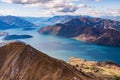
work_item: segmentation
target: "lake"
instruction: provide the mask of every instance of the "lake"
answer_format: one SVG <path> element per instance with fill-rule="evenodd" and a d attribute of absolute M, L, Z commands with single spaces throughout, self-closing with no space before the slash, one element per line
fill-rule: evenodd
<path fill-rule="evenodd" d="M 82 58 L 87 60 L 100 61 L 110 60 L 115 62 L 119 64 L 120 64 L 120 48 L 113 47 L 101 46 L 90 44 L 79 41 L 72 39 L 68 38 L 64 38 L 50 35 L 43 35 L 38 33 L 36 28 L 36 30 L 34 30 L 26 31 L 22 29 L 10 29 L 6 30 L 2 30 L 3 32 L 7 32 L 12 35 L 12 34 L 16 34 L 20 35 L 25 34 L 33 36 L 33 38 L 23 39 L 17 39 L 31 45 L 35 48 L 47 54 L 56 58 L 58 58 L 64 60 L 68 62 L 70 57 L 77 57 Z M 1 39 L 4 37 L 0 37 L 0 42 L 5 42 L 7 41 Z"/>

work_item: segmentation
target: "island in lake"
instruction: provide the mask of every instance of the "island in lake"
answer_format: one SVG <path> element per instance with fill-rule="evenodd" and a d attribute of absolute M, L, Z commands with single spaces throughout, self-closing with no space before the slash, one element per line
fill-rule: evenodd
<path fill-rule="evenodd" d="M 8 35 L 3 38 L 3 40 L 8 40 L 21 39 L 32 38 L 34 36 L 28 35 L 18 35 L 14 34 L 12 35 Z"/>

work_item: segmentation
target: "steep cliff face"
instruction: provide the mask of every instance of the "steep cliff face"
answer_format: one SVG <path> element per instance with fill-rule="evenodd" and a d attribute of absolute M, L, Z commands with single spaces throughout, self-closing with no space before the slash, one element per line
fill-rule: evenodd
<path fill-rule="evenodd" d="M 24 44 L 26 43 L 16 42 L 11 42 L 1 47 L 0 48 L 0 80 L 91 80 L 91 78 L 87 76 L 83 73 L 67 63 L 61 60 L 56 59 L 49 56 L 35 49 L 29 45 Z"/>

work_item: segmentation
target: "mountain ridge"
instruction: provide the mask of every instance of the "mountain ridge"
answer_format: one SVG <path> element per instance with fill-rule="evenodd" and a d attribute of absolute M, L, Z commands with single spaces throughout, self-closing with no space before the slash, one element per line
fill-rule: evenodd
<path fill-rule="evenodd" d="M 75 68 L 65 62 L 61 60 L 56 59 L 49 56 L 33 48 L 29 45 L 24 44 L 26 43 L 17 42 L 15 41 L 16 42 L 11 42 L 1 47 L 0 48 L 0 80 L 32 80 L 90 80 L 92 79 L 83 73 L 79 71 Z"/>
<path fill-rule="evenodd" d="M 34 24 L 23 19 L 15 16 L 0 16 L 0 25 L 1 23 L 0 29 L 4 29 L 17 28 L 31 27 L 36 27 L 36 25 L 34 25 Z M 4 24 L 5 24 L 5 25 L 4 26 Z"/>
<path fill-rule="evenodd" d="M 87 42 L 101 45 L 110 46 L 120 46 L 120 37 L 119 39 L 120 32 L 119 27 L 120 29 L 120 22 L 116 21 L 118 22 L 114 21 L 108 20 L 105 19 L 105 21 L 101 21 L 101 19 L 99 18 L 92 18 L 94 19 L 90 18 L 89 19 L 87 18 L 81 18 L 79 19 L 72 19 L 71 21 L 64 23 L 66 24 L 59 23 L 55 25 L 51 26 L 44 27 L 39 30 L 39 33 L 44 34 L 50 34 L 64 37 L 73 38 L 79 40 L 81 40 Z M 117 35 L 114 35 L 115 34 Z"/>

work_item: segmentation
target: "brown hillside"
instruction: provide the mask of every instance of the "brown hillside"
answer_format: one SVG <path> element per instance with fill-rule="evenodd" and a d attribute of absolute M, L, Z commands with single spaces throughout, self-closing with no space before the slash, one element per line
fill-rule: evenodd
<path fill-rule="evenodd" d="M 79 71 L 72 66 L 65 62 L 64 61 L 53 58 L 35 49 L 29 45 L 24 44 L 26 43 L 16 42 L 10 42 L 4 46 L 0 47 L 0 80 L 90 80 L 90 78 L 84 74 L 80 71 Z"/>

